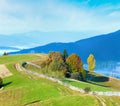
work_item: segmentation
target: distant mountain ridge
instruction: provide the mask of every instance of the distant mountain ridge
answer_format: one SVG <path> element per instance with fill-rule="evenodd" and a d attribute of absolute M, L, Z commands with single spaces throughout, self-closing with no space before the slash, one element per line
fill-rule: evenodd
<path fill-rule="evenodd" d="M 64 49 L 68 49 L 67 50 L 69 54 L 76 53 L 82 58 L 82 60 L 86 62 L 86 60 L 88 56 L 90 53 L 94 54 L 95 57 L 97 61 L 120 61 L 120 30 L 112 33 L 111 33 L 103 35 L 97 36 L 91 38 L 80 40 L 75 42 L 67 43 L 52 43 L 42 46 L 34 47 L 36 48 L 25 49 L 18 52 L 14 52 L 10 54 L 19 54 L 35 52 L 36 53 L 49 53 L 51 51 L 58 51 L 62 52 Z"/>
<path fill-rule="evenodd" d="M 20 51 L 22 49 L 14 47 L 1 46 L 0 47 L 0 56 L 5 52 L 11 52 Z"/>
<path fill-rule="evenodd" d="M 84 35 L 86 35 L 81 32 L 45 32 L 35 31 L 31 31 L 33 32 L 20 33 L 8 35 L 4 35 L 0 34 L 0 46 L 16 47 L 21 48 L 23 49 L 33 47 L 31 48 L 41 45 L 45 45 L 46 43 L 47 41 L 47 43 L 58 42 L 58 41 L 61 42 L 69 42 L 74 41 L 80 38 L 81 36 L 82 34 L 83 36 L 81 37 L 84 37 Z M 58 37 L 59 35 L 59 39 Z M 63 38 L 64 36 L 64 40 Z M 53 38 L 55 39 L 52 39 Z"/>
<path fill-rule="evenodd" d="M 1 46 L 0 45 L 0 50 L 9 50 L 7 49 L 14 50 L 21 50 L 19 48 L 13 47 Z"/>

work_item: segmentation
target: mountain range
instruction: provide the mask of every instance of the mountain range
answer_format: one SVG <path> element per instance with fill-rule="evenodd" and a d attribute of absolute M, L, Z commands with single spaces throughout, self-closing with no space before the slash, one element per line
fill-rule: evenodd
<path fill-rule="evenodd" d="M 21 50 L 19 48 L 15 47 L 4 46 L 0 46 L 0 50 Z"/>
<path fill-rule="evenodd" d="M 46 43 L 47 41 L 47 43 L 58 42 L 58 41 L 61 42 L 70 42 L 75 41 L 81 38 L 84 38 L 84 34 L 85 35 L 87 34 L 80 32 L 44 32 L 36 31 L 32 31 L 30 32 L 22 33 L 18 33 L 14 34 L 4 35 L 0 34 L 0 46 L 16 47 L 22 49 L 34 47 L 41 45 L 45 45 Z M 59 39 L 58 37 L 59 35 Z"/>
<path fill-rule="evenodd" d="M 84 62 L 86 62 L 86 60 L 89 55 L 89 54 L 93 54 L 95 56 L 96 60 L 100 62 L 101 61 L 120 61 L 120 30 L 119 29 L 118 31 L 111 33 L 97 36 L 81 40 L 75 42 L 65 43 L 50 43 L 46 45 L 42 46 L 40 46 L 28 49 L 24 49 L 18 52 L 13 52 L 9 54 L 18 54 L 31 53 L 35 52 L 33 53 L 49 53 L 51 51 L 58 51 L 62 52 L 65 48 L 67 50 L 69 54 L 76 53 L 81 57 Z"/>

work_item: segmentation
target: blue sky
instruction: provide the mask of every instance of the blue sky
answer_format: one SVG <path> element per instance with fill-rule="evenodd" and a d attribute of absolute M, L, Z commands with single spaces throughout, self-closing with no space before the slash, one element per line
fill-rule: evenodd
<path fill-rule="evenodd" d="M 81 38 L 90 37 L 95 34 L 99 35 L 99 34 L 112 32 L 120 29 L 120 1 L 118 0 L 1 0 L 0 3 L 0 34 L 6 34 L 26 32 L 32 31 L 51 32 L 55 32 L 59 31 L 66 32 L 78 32 L 85 33 L 84 37 Z"/>

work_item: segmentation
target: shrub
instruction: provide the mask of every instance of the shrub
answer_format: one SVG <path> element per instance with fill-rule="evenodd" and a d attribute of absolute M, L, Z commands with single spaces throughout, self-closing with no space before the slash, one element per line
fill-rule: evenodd
<path fill-rule="evenodd" d="M 60 71 L 64 70 L 64 64 L 59 61 L 55 60 L 56 61 L 53 61 L 50 65 L 52 71 Z"/>
<path fill-rule="evenodd" d="M 71 73 L 71 77 L 72 79 L 81 80 L 82 79 L 80 73 L 78 72 L 74 73 Z"/>
<path fill-rule="evenodd" d="M 70 72 L 66 72 L 65 75 L 66 78 L 70 78 L 71 77 L 71 73 Z"/>
<path fill-rule="evenodd" d="M 91 91 L 90 87 L 87 87 L 84 89 L 85 93 L 89 93 Z"/>
<path fill-rule="evenodd" d="M 25 67 L 27 64 L 28 63 L 24 62 L 22 63 L 22 67 Z"/>

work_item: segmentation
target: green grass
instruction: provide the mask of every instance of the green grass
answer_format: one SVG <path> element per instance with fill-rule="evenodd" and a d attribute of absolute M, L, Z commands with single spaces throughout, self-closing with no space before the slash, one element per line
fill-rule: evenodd
<path fill-rule="evenodd" d="M 85 89 L 84 88 L 88 87 L 92 90 L 90 91 L 103 91 L 103 92 L 107 91 L 111 91 L 112 90 L 108 87 L 103 87 L 98 85 L 94 85 L 86 82 L 78 81 L 70 81 L 69 79 L 63 78 L 65 79 L 60 79 L 64 82 L 70 84 L 79 88 Z"/>
<path fill-rule="evenodd" d="M 47 100 L 48 99 L 60 97 L 67 95 L 72 95 L 76 94 L 75 92 L 58 84 L 46 79 L 39 78 L 35 76 L 25 73 L 21 73 L 16 70 L 15 69 L 13 65 L 14 64 L 8 64 L 7 66 L 9 70 L 13 73 L 13 76 L 8 77 L 3 79 L 4 84 L 6 84 L 7 84 L 1 92 L 0 90 L 0 106 L 19 106 L 31 103 L 31 102 Z M 6 83 L 11 83 L 9 84 Z"/>
<path fill-rule="evenodd" d="M 27 61 L 39 59 L 39 56 L 31 54 L 26 54 L 28 55 L 24 54 L 26 55 L 12 55 L 4 56 L 0 56 L 0 64 L 6 64 L 15 63 L 18 62 L 16 63 Z"/>
<path fill-rule="evenodd" d="M 90 87 L 92 91 L 105 91 L 103 92 L 108 91 L 112 91 L 112 89 L 108 87 L 102 87 L 99 83 L 98 86 L 96 82 L 96 85 L 85 82 L 79 81 L 80 82 L 72 81 L 67 80 L 69 79 L 64 78 L 60 80 L 66 83 L 70 84 L 79 88 L 83 88 L 83 89 L 87 87 Z M 29 65 L 27 65 L 26 68 L 33 71 L 37 72 L 41 74 L 42 73 L 41 70 L 33 66 Z M 48 75 L 49 75 L 49 74 L 48 73 Z"/>
<path fill-rule="evenodd" d="M 81 94 L 81 93 L 73 91 L 59 84 L 46 79 L 41 78 L 24 72 L 20 72 L 15 69 L 14 64 L 20 62 L 20 63 L 24 61 L 36 61 L 41 59 L 40 56 L 34 55 L 30 54 L 32 55 L 24 55 L 6 56 L 1 56 L 0 59 L 0 64 L 6 64 L 7 68 L 13 73 L 13 75 L 9 77 L 3 79 L 3 81 L 5 85 L 3 90 L 0 90 L 0 106 L 21 106 L 29 104 L 31 106 L 102 106 L 101 104 L 94 95 Z M 63 81 L 65 82 L 75 86 L 82 88 L 89 87 L 93 90 L 100 91 L 104 91 L 109 90 L 111 89 L 103 87 L 96 85 L 90 84 L 82 82 L 76 82 L 72 81 L 72 82 L 65 80 Z M 104 101 L 106 105 L 107 106 L 120 106 L 120 97 L 110 97 L 100 96 Z M 111 80 L 114 81 L 109 83 L 114 83 L 115 81 Z"/>
<path fill-rule="evenodd" d="M 30 106 L 99 106 L 99 104 L 97 100 L 96 101 L 95 97 L 87 95 L 84 96 L 67 96 L 54 99 L 51 99 L 47 101 L 42 101 L 44 102 L 37 103 L 33 105 Z"/>
<path fill-rule="evenodd" d="M 48 69 L 46 69 L 50 71 L 46 71 L 45 69 L 43 70 L 42 68 L 42 70 L 38 68 L 33 66 L 33 65 L 28 64 L 24 67 L 27 67 L 25 68 L 34 72 L 36 72 L 40 74 L 43 74 L 49 76 L 53 76 L 59 79 L 64 77 L 64 74 L 63 73 L 58 71 L 53 71 Z"/>
<path fill-rule="evenodd" d="M 109 97 L 102 96 L 104 97 L 100 97 L 105 101 L 106 106 L 120 106 L 120 97 L 115 96 Z"/>
<path fill-rule="evenodd" d="M 98 84 L 98 85 L 104 85 L 104 86 L 108 86 L 112 91 L 120 91 L 120 79 L 112 78 L 111 77 L 107 77 L 108 78 L 108 81 L 104 81 L 103 82 L 101 81 L 101 82 L 90 81 L 91 83 Z M 94 72 L 90 72 L 90 74 L 94 75 L 94 76 L 98 76 L 98 77 L 104 76 L 104 75 L 99 74 Z M 105 76 L 106 77 L 106 76 Z"/>

